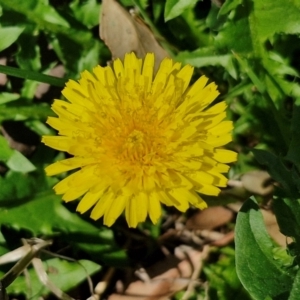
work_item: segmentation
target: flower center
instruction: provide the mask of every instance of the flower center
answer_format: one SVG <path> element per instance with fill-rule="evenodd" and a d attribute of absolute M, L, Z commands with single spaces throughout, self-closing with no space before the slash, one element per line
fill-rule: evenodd
<path fill-rule="evenodd" d="M 129 135 L 126 142 L 127 142 L 128 145 L 132 147 L 142 144 L 142 143 L 144 140 L 144 133 L 138 130 L 134 129 Z"/>

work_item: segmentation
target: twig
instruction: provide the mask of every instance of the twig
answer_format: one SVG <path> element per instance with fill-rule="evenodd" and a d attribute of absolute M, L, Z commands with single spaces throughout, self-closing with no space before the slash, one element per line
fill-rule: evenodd
<path fill-rule="evenodd" d="M 196 280 L 199 276 L 203 266 L 203 259 L 204 261 L 207 257 L 210 251 L 210 246 L 206 245 L 203 248 L 201 257 L 201 261 L 197 267 L 194 270 L 190 279 L 190 281 L 184 294 L 181 299 L 182 300 L 188 300 L 193 291 L 197 281 Z"/>

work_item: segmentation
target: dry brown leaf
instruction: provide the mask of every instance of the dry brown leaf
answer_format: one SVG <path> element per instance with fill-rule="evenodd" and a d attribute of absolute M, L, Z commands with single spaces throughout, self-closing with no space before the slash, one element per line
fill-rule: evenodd
<path fill-rule="evenodd" d="M 161 47 L 148 27 L 141 19 L 134 17 L 115 0 L 102 0 L 102 10 L 100 24 L 100 36 L 110 50 L 114 59 L 119 58 L 123 59 L 125 53 L 134 52 L 138 57 L 143 58 L 147 52 L 153 52 L 156 58 L 155 63 L 155 69 L 157 70 L 159 65 L 163 58 L 167 57 L 168 53 Z"/>
<path fill-rule="evenodd" d="M 257 170 L 253 171 L 251 171 L 245 174 L 241 177 L 241 181 L 245 189 L 250 192 L 258 195 L 265 196 L 269 195 L 273 192 L 274 188 L 273 184 L 271 182 L 271 178 L 269 174 L 265 171 Z"/>
<path fill-rule="evenodd" d="M 146 270 L 149 277 L 149 280 L 144 281 L 140 280 L 132 282 L 128 287 L 123 295 L 117 294 L 112 294 L 107 300 L 165 300 L 170 299 L 170 296 L 179 291 L 185 288 L 193 282 L 195 284 L 195 278 L 198 278 L 198 274 L 202 267 L 202 263 L 209 253 L 209 246 L 205 247 L 202 252 L 196 250 L 189 247 L 184 247 L 183 246 L 175 248 L 175 255 L 169 255 L 163 260 L 158 262 L 154 265 Z M 197 276 L 194 275 L 197 271 Z"/>
<path fill-rule="evenodd" d="M 210 207 L 202 211 L 200 211 L 196 212 L 193 216 L 188 219 L 186 225 L 187 229 L 204 229 L 211 230 L 226 224 L 227 223 L 232 220 L 233 216 L 233 212 L 230 210 L 221 206 L 217 206 L 213 207 Z"/>

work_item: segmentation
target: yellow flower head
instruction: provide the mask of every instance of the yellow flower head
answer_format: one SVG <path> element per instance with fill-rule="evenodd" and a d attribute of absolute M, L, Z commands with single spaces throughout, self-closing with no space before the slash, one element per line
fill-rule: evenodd
<path fill-rule="evenodd" d="M 220 173 L 226 173 L 230 168 L 225 164 L 235 161 L 237 156 L 235 152 L 219 148 L 232 140 L 231 133 L 233 126 L 231 121 L 224 121 L 226 106 L 224 101 L 210 107 L 212 102 L 219 94 L 214 83 L 207 84 L 208 79 L 203 75 L 192 86 L 188 87 L 194 69 L 188 65 L 181 68 L 181 64 L 167 58 L 163 60 L 156 75 L 153 80 L 154 54 L 147 54 L 144 60 L 138 59 L 133 52 L 125 56 L 124 65 L 119 58 L 113 62 L 113 68 L 96 66 L 92 74 L 86 71 L 81 74 L 81 78 L 78 82 L 69 80 L 62 93 L 69 102 L 58 100 L 54 101 L 52 108 L 59 118 L 49 116 L 47 123 L 60 132 L 58 136 L 44 136 L 42 141 L 52 148 L 70 153 L 73 157 L 56 162 L 46 168 L 47 175 L 51 176 L 74 169 L 78 170 L 59 182 L 54 188 L 56 194 L 63 194 L 63 200 L 71 201 L 83 196 L 77 208 L 81 214 L 93 207 L 90 217 L 96 220 L 104 215 L 104 224 L 111 226 L 124 210 L 129 227 L 136 227 L 138 223 L 144 221 L 148 215 L 155 224 L 161 215 L 161 203 L 172 206 L 183 212 L 187 210 L 190 204 L 201 209 L 205 208 L 206 204 L 198 194 L 218 195 L 220 191 L 219 187 L 225 187 L 228 179 Z"/>

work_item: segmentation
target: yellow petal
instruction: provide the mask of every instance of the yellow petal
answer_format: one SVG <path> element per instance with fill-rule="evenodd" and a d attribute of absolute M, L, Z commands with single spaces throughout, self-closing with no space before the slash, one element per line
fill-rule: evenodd
<path fill-rule="evenodd" d="M 62 194 L 66 193 L 68 189 L 69 189 L 74 178 L 75 177 L 77 176 L 77 172 L 74 173 L 68 176 L 55 185 L 53 188 L 55 190 L 56 194 Z"/>
<path fill-rule="evenodd" d="M 149 198 L 149 216 L 151 220 L 154 224 L 156 224 L 161 215 L 161 205 L 159 199 L 159 197 L 157 193 L 153 192 L 154 193 L 150 193 Z"/>
<path fill-rule="evenodd" d="M 99 199 L 103 193 L 103 191 L 100 191 L 96 193 L 88 192 L 86 193 L 79 203 L 76 209 L 76 210 L 82 214 L 89 210 L 91 207 L 95 205 L 95 204 Z"/>
<path fill-rule="evenodd" d="M 202 194 L 213 196 L 215 196 L 219 195 L 219 194 L 221 190 L 217 187 L 213 185 L 199 184 L 201 185 L 197 186 L 196 191 Z"/>
<path fill-rule="evenodd" d="M 96 205 L 93 209 L 90 217 L 95 220 L 96 220 L 102 217 L 105 213 L 108 207 L 109 208 L 111 204 L 114 200 L 115 194 L 108 190 L 99 200 Z"/>
<path fill-rule="evenodd" d="M 44 136 L 42 139 L 42 143 L 52 148 L 60 151 L 64 151 L 68 152 L 69 149 L 71 144 L 75 143 L 74 142 L 71 137 L 57 136 Z"/>
<path fill-rule="evenodd" d="M 136 227 L 138 223 L 137 212 L 138 208 L 137 201 L 136 197 L 131 197 L 126 203 L 125 214 L 126 220 L 128 224 L 129 227 L 134 228 Z"/>
<path fill-rule="evenodd" d="M 111 201 L 110 206 L 108 206 L 106 211 L 104 215 L 104 224 L 107 226 L 111 226 L 121 214 L 124 210 L 126 205 L 126 203 L 128 200 L 128 196 L 120 194 L 119 196 L 114 199 L 114 201 Z"/>
<path fill-rule="evenodd" d="M 189 203 L 187 199 L 180 196 L 178 192 L 177 194 L 177 189 L 172 189 L 166 193 L 170 197 L 174 204 L 173 204 L 179 211 L 184 212 L 189 208 Z"/>
<path fill-rule="evenodd" d="M 75 158 L 71 158 L 56 162 L 52 164 L 45 168 L 45 169 L 47 176 L 52 176 L 61 173 L 71 170 L 90 164 L 95 163 L 95 158 L 83 158 L 73 157 Z"/>
<path fill-rule="evenodd" d="M 72 201 L 76 199 L 77 199 L 88 191 L 88 189 L 85 185 L 84 187 L 76 188 L 69 189 L 63 196 L 62 199 L 66 202 Z"/>
<path fill-rule="evenodd" d="M 194 68 L 192 66 L 188 65 L 186 65 L 176 74 L 176 78 L 180 78 L 183 82 L 183 88 L 182 92 L 184 92 L 188 86 L 190 82 L 193 72 Z"/>
<path fill-rule="evenodd" d="M 223 149 L 216 149 L 214 154 L 213 157 L 216 160 L 222 163 L 229 163 L 233 162 L 237 160 L 237 153 L 229 150 Z"/>

